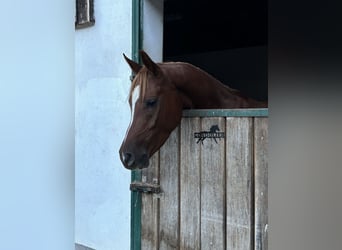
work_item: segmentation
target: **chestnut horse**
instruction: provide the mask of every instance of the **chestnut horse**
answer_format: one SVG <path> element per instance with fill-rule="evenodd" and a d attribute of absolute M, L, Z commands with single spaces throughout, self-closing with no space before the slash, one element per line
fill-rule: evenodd
<path fill-rule="evenodd" d="M 155 63 L 144 51 L 140 51 L 143 66 L 131 60 L 123 55 L 135 75 L 129 93 L 129 102 L 131 109 L 131 120 L 119 152 L 122 163 L 128 169 L 146 168 L 149 164 L 149 158 L 162 146 L 169 136 L 172 131 L 177 127 L 181 120 L 183 109 L 223 109 L 246 108 L 256 108 L 267 107 L 267 104 L 245 97 L 236 90 L 229 88 L 213 77 L 204 71 L 188 63 L 180 62 Z"/>

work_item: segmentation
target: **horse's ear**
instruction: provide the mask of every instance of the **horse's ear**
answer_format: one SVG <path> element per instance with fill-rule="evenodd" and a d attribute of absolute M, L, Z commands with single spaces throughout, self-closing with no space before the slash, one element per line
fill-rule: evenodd
<path fill-rule="evenodd" d="M 154 62 L 152 60 L 147 54 L 145 51 L 141 50 L 140 52 L 142 61 L 143 63 L 147 68 L 150 71 L 156 76 L 161 72 L 161 70 L 158 65 Z"/>
<path fill-rule="evenodd" d="M 142 66 L 128 58 L 124 53 L 123 56 L 126 61 L 129 65 L 133 72 L 136 74 L 139 72 L 142 67 Z"/>

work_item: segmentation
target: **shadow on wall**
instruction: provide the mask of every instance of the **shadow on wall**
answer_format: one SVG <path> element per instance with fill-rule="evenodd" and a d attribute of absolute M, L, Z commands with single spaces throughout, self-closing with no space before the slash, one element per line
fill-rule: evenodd
<path fill-rule="evenodd" d="M 76 243 L 75 244 L 75 250 L 95 250 L 95 249 L 87 247 L 83 245 Z"/>

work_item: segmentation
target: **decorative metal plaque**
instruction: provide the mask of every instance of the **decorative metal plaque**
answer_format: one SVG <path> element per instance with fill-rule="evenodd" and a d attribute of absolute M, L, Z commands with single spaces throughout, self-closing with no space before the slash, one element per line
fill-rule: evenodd
<path fill-rule="evenodd" d="M 78 29 L 87 27 L 92 26 L 95 24 L 94 11 L 94 0 L 76 0 L 76 7 L 75 24 L 75 28 Z"/>

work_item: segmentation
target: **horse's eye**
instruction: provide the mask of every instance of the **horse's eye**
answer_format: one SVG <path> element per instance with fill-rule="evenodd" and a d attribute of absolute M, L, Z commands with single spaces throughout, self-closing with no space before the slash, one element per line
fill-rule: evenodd
<path fill-rule="evenodd" d="M 149 99 L 145 101 L 145 105 L 147 108 L 151 108 L 155 106 L 157 103 L 157 99 Z"/>

